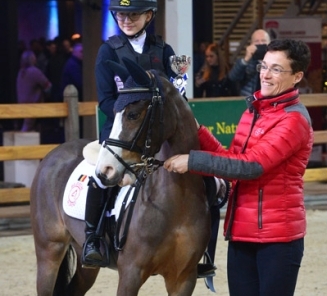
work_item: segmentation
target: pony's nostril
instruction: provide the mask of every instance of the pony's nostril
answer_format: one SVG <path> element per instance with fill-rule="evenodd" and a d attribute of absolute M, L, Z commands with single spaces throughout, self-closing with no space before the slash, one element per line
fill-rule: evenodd
<path fill-rule="evenodd" d="M 111 166 L 107 166 L 106 168 L 105 166 L 104 173 L 107 177 L 109 180 L 115 173 L 115 169 Z"/>
<path fill-rule="evenodd" d="M 104 179 L 111 179 L 115 174 L 115 169 L 111 166 L 107 166 L 101 169 L 96 169 L 96 174 L 99 178 Z"/>

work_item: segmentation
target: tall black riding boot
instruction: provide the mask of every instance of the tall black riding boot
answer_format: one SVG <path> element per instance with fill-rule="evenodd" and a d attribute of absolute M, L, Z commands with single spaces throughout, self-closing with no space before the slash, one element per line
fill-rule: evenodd
<path fill-rule="evenodd" d="M 92 266 L 102 262 L 102 255 L 100 251 L 100 238 L 96 235 L 96 231 L 103 209 L 104 201 L 103 195 L 104 189 L 100 188 L 96 183 L 92 177 L 90 177 L 89 186 L 87 194 L 85 213 L 85 233 L 86 237 L 83 250 L 82 261 L 83 265 L 87 265 Z"/>

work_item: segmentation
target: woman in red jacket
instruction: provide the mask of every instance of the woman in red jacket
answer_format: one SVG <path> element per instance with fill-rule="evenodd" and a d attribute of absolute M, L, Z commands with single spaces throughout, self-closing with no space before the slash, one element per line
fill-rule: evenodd
<path fill-rule="evenodd" d="M 224 228 L 224 234 L 228 243 L 228 278 L 230 295 L 251 296 L 293 295 L 304 249 L 304 239 L 306 228 L 303 187 L 303 177 L 311 152 L 313 141 L 313 133 L 310 117 L 307 110 L 299 100 L 299 93 L 296 86 L 301 80 L 310 62 L 310 50 L 304 42 L 291 40 L 274 40 L 268 46 L 268 50 L 262 62 L 256 66 L 260 74 L 261 89 L 245 99 L 249 108 L 242 115 L 230 147 L 227 151 L 204 126 L 199 126 L 198 134 L 201 142 L 201 151 L 191 151 L 189 155 L 180 155 L 174 156 L 165 162 L 165 168 L 170 171 L 181 173 L 188 171 L 230 179 L 233 183 L 233 188 L 229 199 Z"/>

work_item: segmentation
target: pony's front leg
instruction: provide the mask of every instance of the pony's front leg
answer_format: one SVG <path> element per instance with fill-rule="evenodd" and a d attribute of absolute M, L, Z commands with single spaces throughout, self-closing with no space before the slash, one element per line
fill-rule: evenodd
<path fill-rule="evenodd" d="M 195 270 L 192 272 L 184 272 L 180 274 L 180 275 L 176 277 L 176 274 L 171 274 L 170 276 L 166 276 L 165 279 L 166 288 L 169 296 L 191 296 L 194 290 L 196 284 L 197 278 L 197 271 Z"/>
<path fill-rule="evenodd" d="M 53 294 L 58 272 L 66 251 L 66 247 L 63 245 L 58 245 L 55 243 L 50 243 L 42 244 L 42 247 L 40 242 L 36 242 L 35 246 L 37 258 L 37 295 L 42 296 L 52 296 Z"/>
<path fill-rule="evenodd" d="M 117 292 L 117 296 L 137 296 L 140 289 L 143 284 L 146 280 L 141 278 L 141 270 L 135 266 L 134 266 L 131 261 L 130 264 L 126 266 L 121 270 L 117 271 L 119 272 L 119 280 Z"/>

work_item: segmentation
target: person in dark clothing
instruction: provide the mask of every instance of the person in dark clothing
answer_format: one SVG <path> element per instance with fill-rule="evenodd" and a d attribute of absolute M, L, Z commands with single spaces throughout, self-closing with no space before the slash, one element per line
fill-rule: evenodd
<path fill-rule="evenodd" d="M 52 84 L 50 95 L 46 97 L 46 102 L 53 103 L 63 102 L 63 95 L 61 87 L 61 81 L 63 69 L 67 59 L 59 52 L 57 43 L 53 40 L 47 40 L 46 45 L 48 62 L 46 68 L 46 76 Z M 63 124 L 62 122 L 62 118 L 42 118 L 41 133 L 41 144 L 63 143 L 65 141 Z"/>
<path fill-rule="evenodd" d="M 207 47 L 205 51 L 205 60 L 204 64 L 201 69 L 197 74 L 195 80 L 195 97 L 218 97 L 236 95 L 235 88 L 230 81 L 227 76 L 229 68 L 227 63 L 224 58 L 223 53 L 218 44 L 214 43 L 210 43 Z"/>
<path fill-rule="evenodd" d="M 55 41 L 51 40 L 47 42 L 48 56 L 48 62 L 46 70 L 46 75 L 51 82 L 52 84 L 51 95 L 49 99 L 49 102 L 62 102 L 62 98 L 61 85 L 62 74 L 67 58 L 60 52 L 59 51 L 58 46 Z"/>
<path fill-rule="evenodd" d="M 50 93 L 52 85 L 48 79 L 38 67 L 36 67 L 36 57 L 33 51 L 27 50 L 22 53 L 20 63 L 20 68 L 17 76 L 16 83 L 17 99 L 18 103 L 39 103 L 44 101 L 44 97 Z M 21 130 L 23 132 L 32 131 L 38 129 L 37 124 L 36 118 L 25 118 L 22 125 Z"/>
<path fill-rule="evenodd" d="M 121 30 L 122 34 L 111 36 L 106 42 L 102 44 L 97 55 L 95 72 L 99 106 L 101 110 L 107 117 L 100 133 L 99 140 L 100 144 L 109 136 L 112 126 L 114 118 L 113 111 L 113 105 L 117 98 L 117 87 L 121 87 L 119 78 L 115 76 L 113 72 L 109 70 L 106 61 L 109 60 L 121 63 L 122 57 L 127 57 L 135 61 L 146 70 L 153 69 L 161 70 L 168 78 L 177 76 L 170 68 L 169 57 L 175 54 L 171 46 L 163 41 L 160 36 L 147 34 L 146 29 L 155 16 L 157 8 L 157 1 L 130 1 L 131 6 L 119 6 L 120 1 L 112 1 L 109 8 L 113 15 Z M 139 7 L 132 3 L 138 3 Z"/>
<path fill-rule="evenodd" d="M 63 97 L 64 90 L 67 85 L 73 85 L 76 87 L 78 94 L 78 101 L 81 102 L 83 101 L 83 45 L 80 43 L 76 43 L 73 47 L 71 56 L 69 57 L 64 66 L 61 78 L 61 93 Z M 81 116 L 79 119 L 79 137 L 83 139 L 83 119 Z"/>
<path fill-rule="evenodd" d="M 83 47 L 81 43 L 78 43 L 73 46 L 72 54 L 71 57 L 67 60 L 63 69 L 61 80 L 61 87 L 62 93 L 67 85 L 74 85 L 76 88 L 78 92 L 78 96 L 80 103 L 83 99 L 83 69 L 82 71 L 83 63 Z"/>
<path fill-rule="evenodd" d="M 250 96 L 256 91 L 260 89 L 260 81 L 259 76 L 256 70 L 256 66 L 260 60 L 262 60 L 266 51 L 267 45 L 270 41 L 270 36 L 264 29 L 259 29 L 254 31 L 251 37 L 251 42 L 246 48 L 245 54 L 243 58 L 238 58 L 232 68 L 228 74 L 229 79 L 233 82 L 238 83 L 240 88 L 239 95 L 242 96 Z"/>
<path fill-rule="evenodd" d="M 109 137 L 114 121 L 114 104 L 118 96 L 118 88 L 124 87 L 118 75 L 117 77 L 108 66 L 106 61 L 110 60 L 119 63 L 123 64 L 122 58 L 127 57 L 133 60 L 146 70 L 153 69 L 159 70 L 166 75 L 168 79 L 176 76 L 170 66 L 169 57 L 175 54 L 171 46 L 165 43 L 160 36 L 148 34 L 146 30 L 151 21 L 154 19 L 157 9 L 157 0 L 130 1 L 124 2 L 116 0 L 111 0 L 109 8 L 121 31 L 121 34 L 112 36 L 100 46 L 96 60 L 95 73 L 99 107 L 106 116 L 106 120 L 100 132 L 99 141 L 101 143 Z M 100 238 L 95 236 L 95 232 L 102 213 L 104 194 L 108 192 L 94 173 L 90 178 L 86 204 L 85 217 L 86 226 L 85 228 L 86 240 L 82 257 L 83 266 L 90 267 L 99 265 L 102 261 L 102 255 L 100 251 Z"/>

